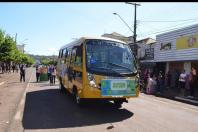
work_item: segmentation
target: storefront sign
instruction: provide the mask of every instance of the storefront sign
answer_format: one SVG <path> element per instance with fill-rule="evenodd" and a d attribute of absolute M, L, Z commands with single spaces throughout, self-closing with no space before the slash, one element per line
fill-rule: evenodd
<path fill-rule="evenodd" d="M 171 43 L 170 42 L 168 43 L 161 43 L 160 51 L 161 50 L 170 50 L 171 48 Z"/>
<path fill-rule="evenodd" d="M 148 48 L 150 49 L 145 49 L 145 59 L 154 59 L 154 48 Z"/>
<path fill-rule="evenodd" d="M 176 48 L 177 50 L 184 49 L 194 48 L 198 48 L 198 34 L 194 35 L 181 37 L 176 40 Z"/>

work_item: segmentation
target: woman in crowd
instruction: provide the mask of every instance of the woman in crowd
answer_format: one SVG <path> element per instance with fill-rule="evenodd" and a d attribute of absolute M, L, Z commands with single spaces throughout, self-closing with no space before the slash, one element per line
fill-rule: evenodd
<path fill-rule="evenodd" d="M 190 96 L 193 97 L 194 96 L 194 92 L 196 87 L 197 77 L 197 73 L 194 67 L 192 67 L 191 70 L 189 79 L 190 83 Z"/>
<path fill-rule="evenodd" d="M 40 76 L 40 70 L 39 66 L 36 66 L 36 80 L 38 83 Z"/>

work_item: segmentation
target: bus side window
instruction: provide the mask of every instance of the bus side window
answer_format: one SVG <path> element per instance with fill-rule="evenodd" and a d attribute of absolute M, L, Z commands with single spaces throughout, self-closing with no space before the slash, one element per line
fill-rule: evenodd
<path fill-rule="evenodd" d="M 71 64 L 74 64 L 75 60 L 76 52 L 76 48 L 74 48 L 72 49 L 72 53 L 71 57 L 72 55 L 71 60 Z"/>
<path fill-rule="evenodd" d="M 70 58 L 71 56 L 71 49 L 68 49 L 67 52 L 67 56 L 66 60 L 69 65 L 71 62 Z"/>
<path fill-rule="evenodd" d="M 76 66 L 80 66 L 81 68 L 82 64 L 82 44 L 81 46 L 77 46 L 76 49 L 76 54 L 74 59 L 74 63 Z"/>
<path fill-rule="evenodd" d="M 61 60 L 60 58 L 60 64 L 63 64 L 64 63 L 62 59 L 63 55 L 63 49 L 61 49 L 60 52 L 60 56 Z"/>
<path fill-rule="evenodd" d="M 61 56 L 61 51 L 63 50 L 59 50 L 59 54 L 58 58 L 62 57 Z"/>
<path fill-rule="evenodd" d="M 60 56 L 62 59 L 63 55 L 63 48 L 61 51 L 61 56 Z"/>
<path fill-rule="evenodd" d="M 66 58 L 67 60 L 67 51 L 68 53 L 67 49 L 64 49 L 64 54 L 63 52 L 64 60 L 65 65 L 67 62 Z"/>

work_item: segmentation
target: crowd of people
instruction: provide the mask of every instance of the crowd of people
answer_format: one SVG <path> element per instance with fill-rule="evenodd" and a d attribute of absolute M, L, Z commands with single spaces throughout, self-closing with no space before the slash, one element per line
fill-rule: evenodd
<path fill-rule="evenodd" d="M 18 74 L 19 66 L 20 65 L 16 64 L 9 65 L 5 63 L 2 63 L 0 67 L 1 72 L 2 74 L 5 73 L 9 73 L 13 72 L 14 74 L 15 70 Z"/>
<path fill-rule="evenodd" d="M 50 85 L 55 85 L 56 73 L 56 67 L 54 65 L 50 65 L 43 68 L 46 69 L 47 78 L 50 83 Z M 41 69 L 44 67 L 39 67 L 37 64 L 36 69 L 36 80 L 37 82 L 40 81 L 40 76 L 42 72 Z"/>
<path fill-rule="evenodd" d="M 5 63 L 2 63 L 0 67 L 1 74 L 8 73 L 8 74 L 12 73 L 16 73 L 14 72 L 18 73 L 19 70 L 20 72 L 19 71 L 20 76 L 20 82 L 25 82 L 25 73 L 26 65 L 24 64 L 14 64 L 10 65 Z"/>
<path fill-rule="evenodd" d="M 184 69 L 181 73 L 177 70 L 168 71 L 166 74 L 161 71 L 158 72 L 160 73 L 155 74 L 146 69 L 144 73 L 143 74 L 143 78 L 141 82 L 140 80 L 141 91 L 143 91 L 147 93 L 148 94 L 157 94 L 155 93 L 163 94 L 165 89 L 169 88 L 176 91 L 182 96 L 194 97 L 195 95 L 195 91 L 196 87 L 198 88 L 197 84 L 198 80 L 197 72 L 196 72 L 195 68 L 192 67 L 190 73 L 186 73 L 186 72 Z"/>

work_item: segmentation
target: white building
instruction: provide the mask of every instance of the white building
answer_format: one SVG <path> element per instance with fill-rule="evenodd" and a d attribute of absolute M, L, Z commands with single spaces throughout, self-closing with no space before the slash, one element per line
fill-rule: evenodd
<path fill-rule="evenodd" d="M 133 36 L 131 36 L 127 37 L 118 33 L 114 32 L 109 34 L 104 34 L 100 36 L 105 37 L 116 39 L 123 41 L 127 43 L 133 43 Z"/>
<path fill-rule="evenodd" d="M 24 53 L 24 45 L 16 45 L 18 50 L 23 53 Z"/>
<path fill-rule="evenodd" d="M 162 71 L 164 67 L 164 72 L 168 72 L 167 71 L 176 69 L 180 71 L 184 70 L 188 73 L 190 72 L 191 68 L 191 67 L 195 67 L 198 72 L 198 24 L 190 26 L 180 29 L 173 31 L 161 34 L 156 36 L 156 39 L 157 43 L 155 47 L 154 56 L 154 60 L 159 64 L 158 67 L 160 67 Z"/>

